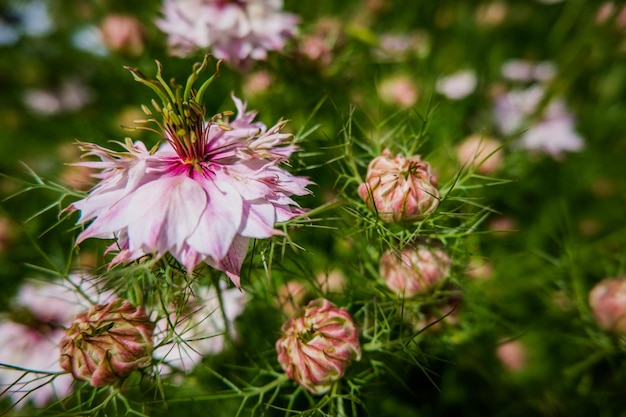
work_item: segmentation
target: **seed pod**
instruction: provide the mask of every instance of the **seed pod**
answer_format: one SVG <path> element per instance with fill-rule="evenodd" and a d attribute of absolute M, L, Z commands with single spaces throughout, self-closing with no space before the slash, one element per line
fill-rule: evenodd
<path fill-rule="evenodd" d="M 342 378 L 348 365 L 354 360 L 359 360 L 361 356 L 361 351 L 358 339 L 358 332 L 351 317 L 345 309 L 336 307 L 328 300 L 320 298 L 310 302 L 297 316 L 290 319 L 283 324 L 282 329 L 283 336 L 276 342 L 276 349 L 278 353 L 278 360 L 286 374 L 313 394 L 322 394 L 328 391 L 334 382 Z"/>
<path fill-rule="evenodd" d="M 60 364 L 63 369 L 73 374 L 76 379 L 89 381 L 92 386 L 97 387 L 108 385 L 128 376 L 135 370 L 149 365 L 152 360 L 153 335 L 154 325 L 149 319 L 141 306 L 136 307 L 126 300 L 117 299 L 105 305 L 96 305 L 86 312 L 80 313 L 61 341 L 60 346 L 61 351 Z"/>
<path fill-rule="evenodd" d="M 437 187 L 437 180 L 428 162 L 422 161 L 420 155 L 407 158 L 399 154 L 392 158 L 390 150 L 384 150 L 381 156 L 374 158 L 369 164 L 365 182 L 358 187 L 358 194 L 366 203 L 370 209 L 376 211 L 381 220 L 390 223 L 416 220 L 435 211 L 439 203 L 439 193 Z"/>

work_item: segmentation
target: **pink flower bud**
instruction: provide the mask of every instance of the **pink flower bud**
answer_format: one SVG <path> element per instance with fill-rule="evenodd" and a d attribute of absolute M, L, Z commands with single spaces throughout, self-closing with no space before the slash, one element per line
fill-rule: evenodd
<path fill-rule="evenodd" d="M 626 276 L 618 278 L 606 279 L 599 282 L 591 291 L 589 295 L 589 302 L 594 317 L 601 328 L 605 330 L 613 332 L 620 335 L 626 335 Z"/>
<path fill-rule="evenodd" d="M 378 88 L 378 95 L 383 102 L 405 108 L 412 107 L 417 101 L 419 97 L 419 93 L 414 82 L 410 77 L 403 75 L 398 75 L 386 79 L 381 82 Z"/>
<path fill-rule="evenodd" d="M 406 297 L 411 297 L 420 293 L 425 293 L 445 278 L 446 278 L 449 272 L 451 261 L 447 253 L 440 249 L 421 246 L 416 248 L 412 247 L 406 247 L 400 252 L 389 250 L 383 254 L 380 260 L 380 273 L 384 280 L 388 288 L 397 293 L 402 294 Z"/>
<path fill-rule="evenodd" d="M 289 316 L 293 315 L 305 304 L 309 294 L 307 287 L 303 282 L 292 280 L 283 284 L 277 291 L 276 302 L 278 306 L 283 312 Z"/>
<path fill-rule="evenodd" d="M 432 171 L 429 163 L 421 160 L 420 155 L 407 158 L 399 154 L 393 159 L 390 151 L 386 149 L 381 156 L 374 158 L 369 164 L 365 182 L 359 186 L 358 193 L 370 209 L 377 211 L 380 218 L 386 222 L 412 221 L 431 213 L 437 208 L 439 201 L 439 193 L 437 187 L 437 180 Z"/>
<path fill-rule="evenodd" d="M 321 298 L 312 301 L 295 317 L 290 319 L 283 324 L 282 329 L 283 336 L 276 342 L 276 349 L 278 353 L 278 360 L 286 374 L 313 394 L 322 394 L 328 391 L 334 382 L 342 378 L 348 365 L 354 360 L 360 360 L 361 354 L 357 330 L 352 319 L 346 310 L 335 306 L 327 300 Z"/>
<path fill-rule="evenodd" d="M 112 14 L 106 17 L 102 23 L 101 28 L 103 41 L 110 50 L 133 56 L 138 56 L 143 53 L 145 45 L 145 38 L 144 29 L 140 21 L 132 16 Z"/>
<path fill-rule="evenodd" d="M 495 139 L 488 137 L 484 137 L 479 134 L 468 136 L 457 148 L 457 155 L 459 162 L 465 165 L 472 165 L 475 170 L 480 174 L 487 175 L 493 174 L 499 169 L 503 162 L 503 153 L 501 147 L 501 143 Z"/>
<path fill-rule="evenodd" d="M 498 346 L 496 350 L 496 355 L 499 360 L 506 369 L 513 372 L 522 370 L 526 367 L 527 359 L 526 350 L 523 344 L 518 340 L 510 340 L 508 341 L 504 341 L 500 344 Z"/>
<path fill-rule="evenodd" d="M 63 369 L 72 373 L 75 378 L 89 381 L 92 386 L 96 387 L 105 386 L 129 375 L 135 370 L 150 365 L 152 358 L 152 341 L 154 326 L 147 316 L 142 307 L 134 307 L 129 301 L 118 299 L 104 305 L 95 305 L 88 311 L 79 314 L 60 342 L 60 364 Z"/>

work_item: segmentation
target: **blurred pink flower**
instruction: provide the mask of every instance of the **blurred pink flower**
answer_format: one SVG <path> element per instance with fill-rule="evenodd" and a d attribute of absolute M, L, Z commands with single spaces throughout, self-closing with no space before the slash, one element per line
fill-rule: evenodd
<path fill-rule="evenodd" d="M 595 23 L 599 24 L 610 23 L 615 25 L 618 29 L 622 29 L 626 28 L 626 5 L 621 4 L 617 4 L 612 1 L 608 1 L 601 4 L 596 13 Z"/>
<path fill-rule="evenodd" d="M 445 279 L 449 273 L 451 262 L 449 255 L 441 249 L 419 245 L 415 247 L 409 245 L 400 251 L 388 250 L 381 256 L 379 269 L 380 274 L 388 288 L 395 293 L 408 298 L 418 294 L 425 293 Z"/>
<path fill-rule="evenodd" d="M 131 15 L 113 14 L 109 14 L 103 20 L 100 27 L 103 42 L 110 50 L 131 56 L 138 56 L 142 54 L 145 48 L 145 32 L 141 23 L 138 19 Z"/>
<path fill-rule="evenodd" d="M 419 95 L 415 82 L 410 77 L 403 75 L 395 75 L 382 80 L 378 88 L 378 94 L 381 100 L 386 103 L 403 107 L 411 107 L 417 102 Z"/>
<path fill-rule="evenodd" d="M 358 332 L 350 315 L 345 309 L 334 306 L 330 301 L 321 298 L 312 301 L 302 310 L 299 315 L 286 321 L 281 328 L 283 335 L 275 344 L 280 365 L 289 377 L 314 394 L 322 394 L 330 390 L 333 383 L 344 376 L 347 366 L 354 360 L 360 360 L 361 350 L 358 338 Z"/>
<path fill-rule="evenodd" d="M 221 305 L 215 287 L 201 287 L 187 299 L 183 306 L 172 306 L 168 317 L 164 317 L 156 321 L 154 357 L 159 360 L 168 368 L 188 373 L 207 355 L 218 354 L 224 349 L 227 337 L 237 337 L 233 322 L 244 310 L 247 300 L 245 294 L 236 288 L 227 288 L 224 281 L 220 281 Z M 163 375 L 163 369 L 158 374 Z"/>
<path fill-rule="evenodd" d="M 385 149 L 380 156 L 375 158 L 369 163 L 365 182 L 358 187 L 358 194 L 366 203 L 369 208 L 376 211 L 381 220 L 389 222 L 413 221 L 434 212 L 439 203 L 439 192 L 437 188 L 437 180 L 428 162 L 421 160 L 420 156 L 405 157 L 400 154 L 393 157 L 391 151 Z"/>
<path fill-rule="evenodd" d="M 295 15 L 281 11 L 283 4 L 282 0 L 163 0 L 163 18 L 157 21 L 157 26 L 168 35 L 168 43 L 171 53 L 178 56 L 189 56 L 198 51 L 210 48 L 214 56 L 238 67 L 244 67 L 252 60 L 265 60 L 269 51 L 282 50 L 287 39 L 296 34 L 298 19 Z"/>
<path fill-rule="evenodd" d="M 589 294 L 588 299 L 593 315 L 599 327 L 604 330 L 613 332 L 622 336 L 626 336 L 626 276 L 618 278 L 604 279 L 595 285 Z"/>
<path fill-rule="evenodd" d="M 523 370 L 526 366 L 527 360 L 526 349 L 522 343 L 518 340 L 508 340 L 499 344 L 496 350 L 496 355 L 504 367 L 510 371 L 518 371 Z"/>
<path fill-rule="evenodd" d="M 468 69 L 459 71 L 447 76 L 439 78 L 436 83 L 436 91 L 441 94 L 452 100 L 459 100 L 464 98 L 470 94 L 475 90 L 477 83 L 477 76 L 473 70 Z"/>
<path fill-rule="evenodd" d="M 63 372 L 58 359 L 59 344 L 65 333 L 64 329 L 72 323 L 75 315 L 91 305 L 76 289 L 77 288 L 93 302 L 111 297 L 112 293 L 101 291 L 89 281 L 77 275 L 72 275 L 65 281 L 44 282 L 28 281 L 21 287 L 14 301 L 15 312 L 0 319 L 0 361 L 4 364 L 32 370 L 28 373 L 7 367 L 0 366 L 0 392 L 11 398 L 18 407 L 31 401 L 37 406 L 44 406 L 54 398 L 62 398 L 70 393 L 73 380 L 72 376 Z M 48 373 L 58 373 L 54 378 Z"/>
<path fill-rule="evenodd" d="M 502 144 L 494 138 L 488 137 L 478 134 L 474 134 L 463 140 L 457 147 L 457 157 L 460 163 L 464 165 L 471 165 L 479 174 L 488 175 L 493 174 L 501 167 L 503 160 Z"/>
<path fill-rule="evenodd" d="M 545 90 L 541 85 L 534 85 L 526 89 L 510 91 L 497 97 L 495 103 L 494 114 L 496 123 L 503 134 L 508 135 L 519 133 L 520 137 L 517 142 L 517 146 L 528 151 L 545 153 L 555 157 L 560 157 L 563 152 L 569 152 L 580 151 L 584 145 L 584 139 L 575 132 L 574 116 L 567 110 L 564 100 L 557 98 L 551 99 L 544 106 Z"/>
<path fill-rule="evenodd" d="M 295 280 L 290 280 L 279 287 L 276 292 L 276 300 L 275 300 L 277 307 L 281 309 L 286 315 L 293 316 L 305 303 L 309 297 L 309 291 L 305 283 Z"/>
<path fill-rule="evenodd" d="M 54 115 L 62 113 L 78 111 L 93 100 L 93 94 L 82 82 L 73 79 L 62 82 L 57 88 L 49 89 L 27 89 L 24 93 L 23 98 L 23 102 L 27 109 L 32 112 L 39 115 L 46 116 Z"/>
<path fill-rule="evenodd" d="M 119 251 L 110 265 L 138 259 L 149 254 L 160 257 L 168 252 L 191 272 L 199 263 L 204 262 L 225 272 L 239 288 L 239 271 L 252 238 L 267 238 L 280 233 L 273 225 L 300 215 L 304 211 L 288 196 L 309 194 L 305 187 L 311 183 L 306 178 L 294 176 L 280 167 L 297 147 L 287 142 L 291 134 L 280 133 L 283 121 L 268 129 L 261 122 L 253 122 L 256 112 L 246 112 L 245 104 L 233 96 L 239 114 L 233 121 L 223 118 L 220 122 L 200 120 L 203 114 L 193 114 L 186 125 L 190 132 L 181 132 L 178 117 L 163 124 L 165 144 L 150 153 L 141 141 L 123 145 L 127 152 L 116 152 L 94 144 L 82 143 L 86 155 L 99 157 L 101 161 L 83 162 L 76 164 L 102 170 L 95 176 L 102 181 L 85 198 L 72 204 L 69 209 L 81 210 L 80 224 L 94 220 L 78 237 L 77 244 L 88 238 L 116 239 L 108 251 Z"/>
<path fill-rule="evenodd" d="M 506 2 L 502 1 L 490 1 L 492 2 L 481 3 L 476 7 L 475 16 L 475 20 L 478 26 L 498 26 L 506 19 L 508 11 L 508 6 Z"/>

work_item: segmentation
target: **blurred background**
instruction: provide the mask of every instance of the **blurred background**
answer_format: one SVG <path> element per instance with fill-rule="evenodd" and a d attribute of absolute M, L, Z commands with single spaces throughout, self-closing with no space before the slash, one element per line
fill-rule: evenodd
<path fill-rule="evenodd" d="M 293 161 L 293 170 L 314 180 L 314 195 L 298 201 L 310 209 L 329 202 L 357 200 L 355 183 L 338 181 L 348 146 L 362 176 L 370 159 L 386 148 L 398 152 L 417 147 L 437 172 L 440 184 L 452 184 L 458 173 L 477 159 L 467 140 L 495 141 L 494 154 L 476 172 L 476 188 L 467 187 L 464 203 L 490 209 L 456 247 L 456 278 L 463 293 L 462 307 L 454 327 L 424 339 L 420 367 L 396 369 L 397 376 L 361 394 L 369 416 L 522 416 L 625 416 L 626 350 L 620 337 L 598 328 L 588 302 L 589 291 L 602 279 L 626 274 L 626 134 L 626 8 L 622 2 L 573 0 L 411 1 L 349 0 L 341 2 L 305 2 L 285 0 L 284 9 L 300 17 L 298 35 L 282 50 L 243 69 L 225 64 L 205 100 L 209 113 L 232 109 L 230 92 L 244 99 L 269 127 L 281 118 L 290 120 L 287 129 L 300 134 L 300 157 Z M 102 249 L 88 241 L 78 254 L 73 251 L 76 215 L 58 225 L 61 211 L 72 201 L 72 194 L 61 198 L 53 183 L 87 192 L 93 182 L 84 168 L 68 165 L 81 159 L 76 140 L 106 145 L 129 137 L 155 144 L 159 138 L 148 131 L 122 129 L 143 116 L 139 107 L 152 99 L 151 91 L 138 85 L 124 66 L 136 67 L 149 76 L 155 73 L 155 59 L 164 64 L 164 76 L 184 82 L 192 63 L 201 60 L 202 54 L 187 58 L 169 57 L 166 37 L 155 25 L 163 7 L 159 1 L 1 0 L 0 11 L 0 307 L 5 311 L 25 278 L 35 276 L 54 263 L 59 269 L 103 266 Z M 301 261 L 314 273 L 342 267 L 346 276 L 360 269 L 355 255 L 373 245 L 340 229 L 356 221 L 340 208 L 324 216 L 341 218 L 332 225 L 340 231 L 300 230 L 292 238 L 307 250 Z M 22 193 L 38 178 L 47 185 Z M 186 415 L 195 409 L 173 408 L 175 415 Z"/>

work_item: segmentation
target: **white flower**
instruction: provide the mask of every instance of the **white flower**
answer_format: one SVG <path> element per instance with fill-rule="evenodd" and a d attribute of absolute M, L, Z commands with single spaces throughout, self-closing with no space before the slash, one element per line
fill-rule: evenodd
<path fill-rule="evenodd" d="M 554 78 L 556 74 L 556 67 L 552 62 L 546 61 L 535 63 L 529 61 L 514 59 L 505 62 L 502 66 L 501 71 L 503 77 L 511 81 L 529 82 L 532 81 L 548 81 Z"/>
<path fill-rule="evenodd" d="M 441 94 L 452 100 L 459 100 L 470 94 L 475 90 L 477 83 L 477 78 L 475 72 L 472 70 L 462 70 L 445 77 L 442 77 L 437 80 L 436 87 L 436 91 Z"/>

